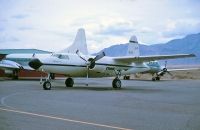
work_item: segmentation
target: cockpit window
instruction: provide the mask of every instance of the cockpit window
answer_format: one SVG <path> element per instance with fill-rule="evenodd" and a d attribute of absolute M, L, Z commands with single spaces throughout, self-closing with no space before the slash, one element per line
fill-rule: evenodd
<path fill-rule="evenodd" d="M 147 63 L 148 65 L 153 66 L 159 66 L 159 63 L 156 61 L 151 61 Z"/>

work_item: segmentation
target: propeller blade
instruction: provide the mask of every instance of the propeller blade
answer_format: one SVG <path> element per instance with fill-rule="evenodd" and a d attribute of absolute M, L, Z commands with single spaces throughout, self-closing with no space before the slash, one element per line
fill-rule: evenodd
<path fill-rule="evenodd" d="M 76 53 L 80 58 L 86 62 L 88 61 L 86 59 L 79 50 L 77 50 Z"/>
<path fill-rule="evenodd" d="M 167 66 L 167 61 L 165 61 L 165 69 Z"/>
<path fill-rule="evenodd" d="M 33 53 L 32 58 L 35 58 L 35 53 Z"/>
<path fill-rule="evenodd" d="M 104 57 L 106 55 L 104 54 L 106 53 L 102 52 L 96 56 L 93 60 L 93 61 L 97 61 Z"/>
<path fill-rule="evenodd" d="M 171 76 L 173 76 L 169 71 L 165 71 Z"/>

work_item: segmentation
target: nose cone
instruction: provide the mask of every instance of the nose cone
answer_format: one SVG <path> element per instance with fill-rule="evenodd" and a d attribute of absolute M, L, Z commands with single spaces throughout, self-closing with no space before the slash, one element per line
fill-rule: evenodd
<path fill-rule="evenodd" d="M 42 67 L 42 64 L 40 60 L 36 58 L 37 59 L 33 59 L 29 62 L 29 66 L 34 69 L 36 70 L 40 68 L 41 65 Z"/>

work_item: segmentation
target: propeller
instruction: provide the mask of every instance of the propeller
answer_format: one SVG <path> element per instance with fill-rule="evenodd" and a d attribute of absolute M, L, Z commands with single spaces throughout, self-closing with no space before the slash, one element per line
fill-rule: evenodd
<path fill-rule="evenodd" d="M 166 73 L 167 73 L 171 76 L 173 76 L 167 69 L 167 61 L 165 61 L 165 67 L 163 68 L 163 72 Z"/>
<path fill-rule="evenodd" d="M 102 52 L 94 57 L 95 58 L 90 58 L 87 60 L 86 61 L 87 58 L 78 50 L 77 49 L 76 53 L 80 58 L 86 62 L 87 74 L 86 72 L 87 84 L 86 85 L 88 86 L 89 70 L 94 68 L 96 63 L 96 61 L 97 61 L 104 57 L 106 55 L 104 54 L 106 53 Z"/>
<path fill-rule="evenodd" d="M 35 58 L 35 53 L 33 53 L 32 58 Z"/>

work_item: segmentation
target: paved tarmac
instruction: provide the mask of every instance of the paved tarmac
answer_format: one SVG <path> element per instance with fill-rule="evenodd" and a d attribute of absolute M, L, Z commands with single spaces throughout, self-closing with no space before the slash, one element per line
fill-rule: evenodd
<path fill-rule="evenodd" d="M 75 79 L 75 86 L 72 88 L 65 88 L 64 81 L 60 79 L 53 82 L 52 90 L 43 90 L 38 80 L 20 80 L 16 81 L 8 80 L 0 80 L 0 130 L 95 130 L 109 130 L 118 129 L 125 130 L 129 129 L 138 130 L 200 130 L 200 80 L 176 80 L 168 81 L 166 80 L 158 82 L 135 80 L 126 81 L 122 79 L 123 88 L 119 90 L 113 89 L 111 84 L 112 80 L 110 79 L 89 79 L 89 87 L 85 87 L 86 79 Z"/>

